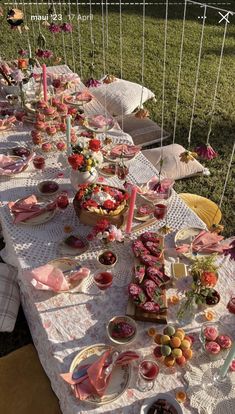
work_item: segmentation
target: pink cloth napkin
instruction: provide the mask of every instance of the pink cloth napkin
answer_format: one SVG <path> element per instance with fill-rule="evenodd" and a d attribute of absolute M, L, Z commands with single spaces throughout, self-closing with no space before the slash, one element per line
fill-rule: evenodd
<path fill-rule="evenodd" d="M 34 154 L 29 154 L 31 155 L 24 160 L 24 159 L 15 160 L 10 157 L 2 154 L 0 154 L 0 175 L 6 175 L 14 173 L 19 173 L 31 160 L 34 156 Z"/>
<path fill-rule="evenodd" d="M 48 211 L 54 210 L 56 207 L 56 201 L 49 203 L 45 206 L 43 206 L 39 205 L 37 199 L 35 195 L 32 195 L 24 199 L 14 202 L 9 202 L 8 205 L 11 211 L 14 216 L 14 224 L 20 223 L 20 222 L 29 220 L 30 219 L 40 215 Z"/>
<path fill-rule="evenodd" d="M 73 288 L 73 283 L 77 281 L 76 285 L 80 280 L 81 282 L 90 275 L 90 269 L 81 267 L 79 270 L 75 271 L 70 275 L 66 277 L 60 269 L 56 268 L 52 265 L 46 264 L 30 271 L 25 271 L 24 276 L 36 289 L 43 290 L 51 290 L 56 292 L 69 290 L 69 289 Z"/>
<path fill-rule="evenodd" d="M 100 128 L 101 128 L 112 124 L 113 120 L 112 118 L 107 118 L 102 115 L 96 115 L 89 119 L 90 126 L 91 125 L 95 127 Z"/>
<path fill-rule="evenodd" d="M 115 146 L 114 146 L 111 151 L 110 154 L 112 156 L 120 156 L 122 155 L 129 158 L 130 156 L 130 158 L 134 156 L 139 153 L 141 148 L 138 146 L 131 145 L 125 144 L 119 144 Z"/>
<path fill-rule="evenodd" d="M 117 358 L 113 364 L 113 357 L 112 359 L 113 349 L 111 348 L 104 352 L 94 363 L 81 366 L 77 368 L 75 372 L 71 372 L 60 375 L 65 381 L 74 386 L 74 391 L 75 395 L 78 399 L 83 400 L 87 399 L 90 395 L 97 395 L 101 397 L 103 396 L 108 385 L 111 377 L 113 368 L 117 365 L 126 365 L 135 360 L 139 358 L 138 354 L 132 351 L 122 352 Z"/>
<path fill-rule="evenodd" d="M 198 253 L 217 253 L 215 252 L 222 254 L 226 249 L 228 246 L 223 244 L 222 246 L 220 243 L 224 238 L 222 237 L 224 236 L 220 236 L 216 233 L 206 232 L 208 231 L 203 230 L 196 236 L 192 243 L 192 251 Z M 180 253 L 185 253 L 189 251 L 190 249 L 190 245 L 186 244 L 184 244 L 176 248 L 177 252 Z"/>
<path fill-rule="evenodd" d="M 160 182 L 159 179 L 159 177 L 155 176 L 154 176 L 148 181 L 147 186 L 150 191 L 153 191 L 159 193 L 165 193 L 173 186 L 174 182 L 173 180 L 167 178 L 163 178 Z"/>

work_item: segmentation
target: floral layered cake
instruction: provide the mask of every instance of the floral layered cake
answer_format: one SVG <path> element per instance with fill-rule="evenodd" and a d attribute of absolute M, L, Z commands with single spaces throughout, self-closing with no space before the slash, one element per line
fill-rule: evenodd
<path fill-rule="evenodd" d="M 129 295 L 131 303 L 135 305 L 135 315 L 136 319 L 148 319 L 148 315 L 150 315 L 150 321 L 154 316 L 159 315 L 159 320 L 164 323 L 162 315 L 166 313 L 166 304 L 165 287 L 170 281 L 170 277 L 166 275 L 164 271 L 163 238 L 154 232 L 148 232 L 141 234 L 142 235 L 132 242 L 132 248 L 135 258 L 135 264 L 133 270 L 133 281 L 129 286 Z"/>
<path fill-rule="evenodd" d="M 80 186 L 78 191 L 75 196 L 74 200 L 74 204 L 75 210 L 79 218 L 82 223 L 87 224 L 93 225 L 101 218 L 106 218 L 112 223 L 119 227 L 123 221 L 123 213 L 127 210 L 128 202 L 129 195 L 123 190 L 105 185 L 99 184 L 85 184 Z"/>

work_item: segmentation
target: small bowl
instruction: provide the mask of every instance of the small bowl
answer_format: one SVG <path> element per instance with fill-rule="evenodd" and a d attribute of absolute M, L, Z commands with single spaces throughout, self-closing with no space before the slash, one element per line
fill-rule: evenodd
<path fill-rule="evenodd" d="M 97 259 L 99 264 L 101 268 L 105 269 L 109 269 L 114 267 L 116 264 L 118 259 L 116 253 L 112 252 L 114 251 L 108 250 L 104 250 L 104 251 L 100 253 Z M 110 264 L 101 263 L 100 260 L 101 256 L 102 256 L 106 253 L 112 253 L 115 257 L 116 259 L 114 263 Z"/>
<path fill-rule="evenodd" d="M 201 333 L 200 331 L 199 339 L 202 345 L 204 350 L 209 357 L 213 360 L 216 360 L 221 358 L 225 358 L 225 356 L 229 351 L 231 349 L 232 343 L 234 339 L 234 334 L 232 329 L 219 321 L 214 321 L 216 322 L 206 322 L 202 324 Z M 218 336 L 222 336 L 220 335 L 228 336 L 231 340 L 231 346 L 228 348 L 223 348 L 221 347 L 220 351 L 217 353 L 212 353 L 207 350 L 206 345 L 209 342 L 214 342 L 218 343 Z M 214 338 L 212 335 L 210 339 L 207 339 L 203 331 L 207 328 L 215 328 L 217 331 L 217 336 Z"/>
<path fill-rule="evenodd" d="M 106 325 L 106 328 L 107 334 L 110 341 L 116 344 L 121 345 L 129 344 L 133 342 L 136 338 L 137 334 L 137 325 L 135 321 L 131 318 L 127 316 L 116 316 L 109 320 L 107 327 Z M 130 337 L 126 338 L 116 338 L 112 336 L 112 327 L 114 323 L 121 323 L 119 322 L 124 322 L 129 324 L 130 326 L 134 328 L 134 332 Z"/>
<path fill-rule="evenodd" d="M 57 193 L 58 193 L 59 189 L 59 185 L 54 181 L 47 180 L 49 181 L 43 181 L 38 184 L 37 187 L 39 193 L 44 196 L 53 195 Z M 55 190 L 46 192 L 42 191 L 44 185 L 48 185 L 52 184 L 50 185 L 54 184 L 57 185 L 57 189 Z"/>

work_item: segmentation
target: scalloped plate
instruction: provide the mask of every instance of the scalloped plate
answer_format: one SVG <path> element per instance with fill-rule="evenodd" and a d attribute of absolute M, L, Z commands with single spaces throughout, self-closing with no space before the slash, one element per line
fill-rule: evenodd
<path fill-rule="evenodd" d="M 119 398 L 125 391 L 128 387 L 130 379 L 131 371 L 131 365 L 125 365 L 123 366 L 116 366 L 113 370 L 109 384 L 104 395 L 100 397 L 96 395 L 92 395 L 83 402 L 88 402 L 93 404 L 98 405 L 108 404 Z M 76 356 L 72 362 L 70 368 L 70 372 L 73 372 L 78 366 L 93 362 L 99 357 L 103 354 L 103 352 L 111 348 L 114 349 L 113 347 L 103 344 L 94 344 L 96 345 L 89 346 L 81 350 Z"/>

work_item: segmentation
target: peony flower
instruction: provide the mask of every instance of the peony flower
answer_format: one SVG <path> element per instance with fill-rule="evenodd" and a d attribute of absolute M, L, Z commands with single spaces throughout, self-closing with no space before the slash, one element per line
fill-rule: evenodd
<path fill-rule="evenodd" d="M 69 164 L 72 166 L 73 170 L 80 170 L 78 169 L 84 165 L 84 156 L 80 154 L 73 154 L 69 156 L 68 159 Z"/>
<path fill-rule="evenodd" d="M 61 25 L 61 30 L 65 32 L 70 33 L 73 31 L 73 27 L 72 24 L 68 23 L 65 23 Z"/>
<path fill-rule="evenodd" d="M 36 56 L 40 58 L 44 57 L 43 56 L 44 52 L 42 49 L 38 49 L 36 52 Z"/>
<path fill-rule="evenodd" d="M 114 202 L 111 200 L 105 200 L 103 204 L 103 206 L 105 209 L 110 210 L 114 208 L 115 206 Z"/>
<path fill-rule="evenodd" d="M 198 156 L 196 152 L 192 152 L 187 150 L 185 151 L 179 155 L 181 163 L 182 162 L 188 163 L 190 161 L 194 161 L 197 156 Z"/>
<path fill-rule="evenodd" d="M 89 142 L 89 149 L 95 152 L 99 151 L 101 146 L 101 143 L 99 139 L 91 139 Z"/>
<path fill-rule="evenodd" d="M 61 26 L 53 23 L 51 23 L 49 27 L 48 26 L 50 32 L 55 34 L 56 33 L 60 33 L 62 29 L 61 30 Z"/>
<path fill-rule="evenodd" d="M 85 84 L 88 88 L 93 87 L 97 87 L 101 85 L 101 82 L 93 78 L 89 78 L 85 83 Z"/>
<path fill-rule="evenodd" d="M 43 54 L 43 58 L 44 58 L 48 59 L 53 57 L 53 52 L 50 50 L 44 50 Z"/>
<path fill-rule="evenodd" d="M 95 200 L 91 199 L 88 200 L 83 203 L 83 207 L 86 208 L 92 207 L 97 208 L 98 206 L 97 202 Z"/>
<path fill-rule="evenodd" d="M 195 152 L 202 158 L 207 160 L 211 160 L 217 157 L 218 155 L 218 153 L 214 151 L 210 144 L 203 144 L 197 147 L 196 146 Z"/>
<path fill-rule="evenodd" d="M 218 278 L 218 276 L 213 272 L 204 272 L 201 274 L 200 281 L 202 286 L 213 287 L 216 285 Z"/>

